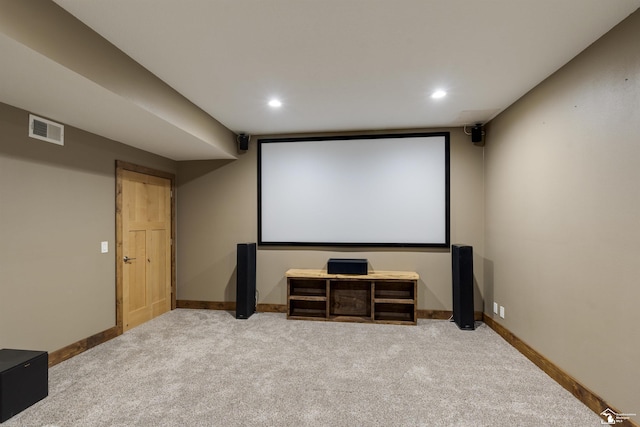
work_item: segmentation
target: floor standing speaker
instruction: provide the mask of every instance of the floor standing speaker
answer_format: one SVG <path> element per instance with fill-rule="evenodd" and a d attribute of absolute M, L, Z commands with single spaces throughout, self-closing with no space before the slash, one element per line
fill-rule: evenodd
<path fill-rule="evenodd" d="M 454 244 L 452 247 L 452 282 L 453 292 L 453 320 L 461 330 L 475 330 L 474 309 L 473 284 L 473 250 L 471 246 Z"/>
<path fill-rule="evenodd" d="M 236 307 L 236 319 L 247 319 L 255 312 L 256 308 L 256 243 L 242 243 L 237 245 L 237 268 Z"/>

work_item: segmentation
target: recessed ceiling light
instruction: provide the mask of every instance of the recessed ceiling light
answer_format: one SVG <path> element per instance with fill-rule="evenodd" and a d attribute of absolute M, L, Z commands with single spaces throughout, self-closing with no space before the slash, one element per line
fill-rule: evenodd
<path fill-rule="evenodd" d="M 277 108 L 282 106 L 282 102 L 280 100 L 276 99 L 271 99 L 268 103 L 269 106 L 273 108 Z"/>
<path fill-rule="evenodd" d="M 436 90 L 436 91 L 432 93 L 431 97 L 435 99 L 437 99 L 445 97 L 447 93 L 443 90 Z"/>

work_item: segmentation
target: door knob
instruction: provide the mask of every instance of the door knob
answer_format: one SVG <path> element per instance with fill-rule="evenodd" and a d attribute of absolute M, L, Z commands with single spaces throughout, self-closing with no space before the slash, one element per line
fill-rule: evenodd
<path fill-rule="evenodd" d="M 129 258 L 128 256 L 124 256 L 124 259 L 123 259 L 125 263 L 127 263 L 132 260 L 134 260 L 137 258 Z"/>

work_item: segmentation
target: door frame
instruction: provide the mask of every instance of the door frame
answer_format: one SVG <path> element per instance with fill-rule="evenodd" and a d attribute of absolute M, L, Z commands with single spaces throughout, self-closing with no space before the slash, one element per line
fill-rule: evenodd
<path fill-rule="evenodd" d="M 170 180 L 170 184 L 171 236 L 170 235 L 171 243 L 171 310 L 176 309 L 176 246 L 175 241 L 176 227 L 175 182 L 176 184 L 175 174 L 134 164 L 116 159 L 116 258 L 116 326 L 118 335 L 123 334 L 123 276 L 124 272 L 123 259 L 124 255 L 123 250 L 123 225 L 122 214 L 123 204 L 122 191 L 123 171 L 125 170 L 162 178 Z"/>

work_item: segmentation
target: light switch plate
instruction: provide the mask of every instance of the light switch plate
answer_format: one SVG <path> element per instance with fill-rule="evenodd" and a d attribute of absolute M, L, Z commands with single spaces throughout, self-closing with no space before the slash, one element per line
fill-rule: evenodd
<path fill-rule="evenodd" d="M 101 253 L 108 253 L 108 241 L 102 241 L 101 244 Z"/>

